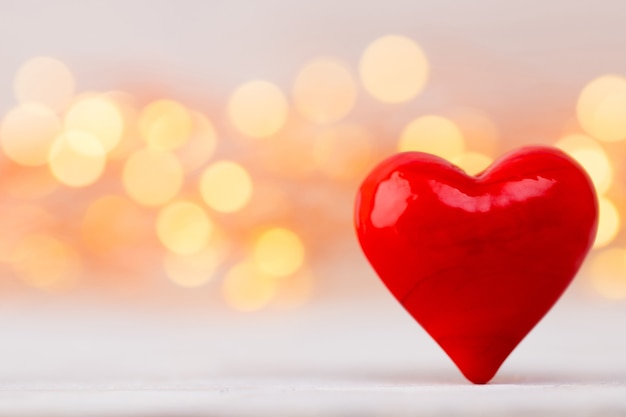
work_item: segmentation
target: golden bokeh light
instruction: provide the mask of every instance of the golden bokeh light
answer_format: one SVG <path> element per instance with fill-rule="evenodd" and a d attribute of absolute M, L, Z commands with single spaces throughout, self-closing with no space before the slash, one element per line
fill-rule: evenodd
<path fill-rule="evenodd" d="M 16 97 L 20 103 L 37 103 L 48 107 L 54 110 L 61 110 L 70 102 L 75 90 L 75 83 L 73 75 L 67 66 L 63 63 L 53 58 L 44 56 L 33 58 L 25 62 L 18 70 L 14 82 L 14 89 Z"/>
<path fill-rule="evenodd" d="M 373 96 L 382 102 L 397 103 L 409 101 L 422 91 L 428 77 L 429 67 L 427 59 L 421 48 L 412 40 L 403 36 L 389 35 L 380 38 L 371 43 L 362 55 L 359 68 L 361 79 L 366 90 Z"/>
<path fill-rule="evenodd" d="M 79 268 L 80 260 L 76 252 L 70 246 L 51 236 L 43 234 L 30 234 L 18 242 L 12 254 L 12 266 L 18 277 L 31 286 L 43 289 L 59 289 L 70 286 L 75 282 Z"/>
<path fill-rule="evenodd" d="M 494 160 L 490 157 L 481 153 L 475 152 L 465 152 L 452 159 L 451 162 L 460 168 L 464 170 L 467 174 L 472 175 L 476 175 L 480 173 L 486 169 Z"/>
<path fill-rule="evenodd" d="M 180 148 L 176 152 L 187 171 L 193 171 L 203 166 L 212 158 L 215 152 L 217 144 L 217 134 L 213 125 L 209 119 L 199 112 L 192 112 L 193 129 L 191 136 L 187 142 Z"/>
<path fill-rule="evenodd" d="M 271 302 L 275 295 L 277 290 L 276 280 L 268 276 L 257 269 L 253 263 L 247 262 L 243 262 L 232 267 L 226 275 L 222 284 L 222 293 L 227 303 L 236 310 L 245 312 L 249 312 L 261 309 Z"/>
<path fill-rule="evenodd" d="M 355 81 L 349 69 L 343 63 L 331 58 L 318 58 L 308 63 L 301 71 L 296 78 L 293 88 L 293 96 L 296 109 L 305 117 L 312 122 L 321 124 L 335 122 L 345 117 L 353 109 L 357 95 L 357 89 Z"/>
<path fill-rule="evenodd" d="M 610 248 L 594 255 L 591 261 L 590 265 L 591 283 L 594 289 L 602 296 L 609 299 L 619 300 L 626 299 L 626 251 L 621 248 Z"/>
<path fill-rule="evenodd" d="M 464 151 L 465 143 L 462 133 L 456 124 L 447 118 L 435 115 L 426 115 L 417 118 L 410 122 L 404 129 L 401 135 L 398 147 L 399 152 L 416 151 L 433 154 L 448 160 L 450 160 L 460 155 Z"/>
<path fill-rule="evenodd" d="M 615 238 L 620 229 L 621 221 L 619 213 L 613 202 L 606 198 L 600 197 L 598 200 L 598 228 L 596 238 L 593 247 L 596 248 L 601 248 L 611 243 Z"/>
<path fill-rule="evenodd" d="M 218 253 L 211 248 L 205 248 L 199 252 L 193 254 L 183 255 L 172 253 L 167 253 L 164 258 L 164 269 L 169 279 L 176 285 L 187 288 L 193 288 L 202 286 L 209 282 L 214 276 L 216 271 L 220 264 L 220 258 Z"/>
<path fill-rule="evenodd" d="M 162 99 L 153 102 L 147 105 L 141 112 L 138 123 L 140 132 L 143 137 L 152 148 L 160 150 L 174 150 L 184 145 L 191 135 L 193 127 L 193 120 L 189 111 L 181 104 L 175 101 Z"/>
<path fill-rule="evenodd" d="M 175 197 L 182 187 L 184 176 L 183 167 L 177 158 L 169 152 L 153 149 L 140 149 L 131 155 L 125 164 L 122 176 L 124 188 L 131 198 L 142 205 L 151 206 L 162 205 Z"/>
<path fill-rule="evenodd" d="M 613 168 L 610 159 L 600 144 L 592 139 L 584 135 L 574 134 L 560 139 L 555 145 L 580 163 L 589 175 L 598 193 L 603 194 L 610 188 L 613 180 Z"/>
<path fill-rule="evenodd" d="M 315 139 L 313 151 L 314 160 L 317 167 L 320 171 L 329 176 L 336 179 L 343 179 L 360 178 L 371 165 L 373 156 L 373 139 L 367 130 L 357 125 L 349 124 L 345 124 L 326 129 L 321 132 Z"/>
<path fill-rule="evenodd" d="M 84 215 L 81 226 L 82 239 L 91 250 L 97 253 L 107 253 L 133 245 L 139 240 L 138 236 L 143 230 L 139 221 L 145 216 L 137 205 L 125 197 L 117 195 L 107 195 L 97 199 L 90 204 Z"/>
<path fill-rule="evenodd" d="M 213 228 L 213 224 L 202 207 L 190 201 L 175 201 L 161 208 L 157 218 L 156 228 L 158 237 L 162 244 L 173 253 L 185 255 L 196 253 L 205 248 L 210 239 Z"/>
<path fill-rule="evenodd" d="M 92 96 L 77 101 L 70 107 L 65 116 L 64 122 L 66 130 L 76 130 L 91 133 L 101 144 L 106 152 L 109 152 L 117 146 L 121 139 L 124 131 L 124 127 L 122 115 L 113 101 L 103 96 Z"/>
<path fill-rule="evenodd" d="M 598 140 L 609 142 L 620 141 L 626 139 L 626 78 L 615 75 L 606 75 L 597 78 L 586 85 L 580 94 L 577 105 L 577 115 L 580 124 L 587 133 Z"/>
<path fill-rule="evenodd" d="M 224 213 L 229 213 L 237 211 L 244 207 L 250 200 L 253 188 L 252 179 L 246 170 L 240 165 L 231 161 L 218 161 L 206 168 L 200 179 L 200 189 L 202 197 L 206 204 L 213 210 Z"/>
<path fill-rule="evenodd" d="M 60 119 L 53 111 L 46 107 L 37 104 L 27 103 L 10 110 L 5 116 L 0 127 L 0 142 L 5 153 L 12 161 L 25 166 L 38 166 L 47 164 L 50 149 L 56 138 L 61 133 L 62 125 Z"/>
<path fill-rule="evenodd" d="M 288 112 L 288 105 L 286 97 L 278 87 L 266 81 L 257 80 L 248 82 L 237 88 L 230 98 L 228 105 L 228 112 L 231 122 L 239 132 L 247 136 L 255 138 L 262 138 L 271 136 L 277 133 L 285 124 Z"/>
<path fill-rule="evenodd" d="M 100 141 L 90 133 L 82 131 L 69 131 L 60 135 L 53 144 L 49 156 L 49 164 L 52 174 L 63 184 L 73 187 L 84 187 L 92 184 L 99 179 L 104 170 L 106 162 L 106 153 Z"/>
<path fill-rule="evenodd" d="M 259 270 L 270 276 L 277 277 L 285 277 L 294 273 L 302 267 L 305 257 L 305 250 L 303 242 L 297 234 L 290 230 L 283 228 L 276 227 L 264 231 L 257 239 L 254 244 L 253 251 L 253 259 Z"/>

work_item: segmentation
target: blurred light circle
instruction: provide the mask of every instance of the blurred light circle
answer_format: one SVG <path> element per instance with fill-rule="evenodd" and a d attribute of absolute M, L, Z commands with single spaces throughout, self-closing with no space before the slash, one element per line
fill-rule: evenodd
<path fill-rule="evenodd" d="M 476 175 L 480 173 L 490 166 L 493 161 L 494 160 L 490 157 L 481 153 L 475 152 L 465 152 L 453 158 L 452 158 L 451 162 L 460 168 L 464 170 L 467 174 L 472 175 Z"/>
<path fill-rule="evenodd" d="M 584 135 L 575 134 L 566 136 L 557 142 L 555 146 L 568 154 L 580 163 L 589 175 L 598 193 L 603 194 L 610 188 L 613 180 L 613 168 L 611 162 L 603 148 L 599 143 Z"/>
<path fill-rule="evenodd" d="M 256 80 L 244 84 L 237 88 L 230 98 L 228 105 L 228 113 L 232 123 L 238 131 L 247 136 L 255 138 L 260 138 L 272 136 L 280 130 L 286 122 L 288 110 L 288 104 L 284 94 L 277 86 L 266 81 Z"/>
<path fill-rule="evenodd" d="M 190 112 L 180 103 L 170 100 L 158 100 L 147 105 L 142 111 L 138 121 L 140 133 L 152 148 L 163 150 L 174 150 L 184 145 L 191 135 L 193 127 L 193 121 Z"/>
<path fill-rule="evenodd" d="M 49 164 L 52 174 L 63 184 L 73 187 L 82 187 L 90 185 L 100 178 L 104 170 L 106 162 L 106 156 L 105 151 L 100 141 L 92 134 L 82 131 L 69 131 L 60 135 L 52 145 L 49 156 Z"/>
<path fill-rule="evenodd" d="M 249 174 L 241 165 L 231 161 L 219 161 L 210 165 L 203 173 L 200 179 L 200 189 L 202 197 L 205 202 L 209 207 L 218 212 L 229 213 L 237 211 L 244 207 L 250 200 L 253 188 L 252 180 Z"/>
<path fill-rule="evenodd" d="M 359 69 L 361 78 L 367 92 L 382 102 L 397 103 L 409 101 L 421 92 L 426 82 L 429 70 L 427 58 L 420 47 L 412 40 L 403 36 L 389 35 L 380 38 L 371 43 L 366 49 L 361 58 Z"/>
<path fill-rule="evenodd" d="M 316 136 L 314 144 L 313 153 L 316 166 L 322 172 L 330 177 L 338 179 L 346 179 L 357 178 L 363 175 L 370 165 L 372 161 L 372 138 L 367 130 L 357 125 L 349 124 L 345 124 L 326 129 Z"/>
<path fill-rule="evenodd" d="M 427 115 L 416 118 L 403 129 L 398 147 L 399 152 L 416 151 L 423 152 L 435 155 L 448 160 L 455 158 L 463 152 L 465 147 L 464 139 L 462 133 L 455 123 L 448 119 L 437 115 Z"/>
<path fill-rule="evenodd" d="M 598 200 L 598 211 L 599 215 L 597 235 L 593 247 L 596 248 L 601 248 L 611 243 L 615 238 L 619 230 L 621 222 L 619 213 L 613 202 L 606 198 L 600 197 Z"/>
<path fill-rule="evenodd" d="M 587 133 L 598 140 L 609 142 L 621 141 L 626 138 L 626 78 L 614 75 L 606 75 L 595 79 L 585 86 L 579 97 L 577 105 L 577 114 L 579 122 Z"/>
<path fill-rule="evenodd" d="M 179 254 L 191 254 L 199 252 L 206 246 L 210 238 L 213 228 L 213 224 L 204 210 L 196 204 L 188 201 L 177 201 L 164 206 L 159 212 L 156 225 L 157 235 L 162 244 L 172 252 Z"/>
<path fill-rule="evenodd" d="M 103 96 L 97 96 L 93 97 L 89 97 L 79 100 L 70 107 L 65 116 L 65 128 L 68 130 L 76 130 L 88 132 L 98 139 L 106 152 L 110 151 L 116 147 L 122 138 L 124 127 L 122 115 L 114 102 Z"/>
<path fill-rule="evenodd" d="M 25 237 L 18 242 L 12 254 L 12 265 L 17 275 L 25 282 L 31 286 L 44 289 L 63 288 L 73 284 L 79 268 L 79 258 L 77 254 L 71 247 L 55 238 L 44 234 L 37 233 Z"/>
<path fill-rule="evenodd" d="M 205 165 L 214 155 L 217 144 L 217 135 L 214 127 L 210 120 L 202 114 L 198 112 L 192 112 L 193 129 L 190 139 L 176 152 L 187 171 L 193 171 Z"/>
<path fill-rule="evenodd" d="M 11 110 L 5 115 L 0 128 L 0 142 L 5 153 L 12 161 L 25 166 L 38 166 L 47 164 L 50 149 L 56 138 L 60 134 L 62 127 L 61 122 L 56 114 L 48 108 L 37 104 L 30 103 L 21 105 Z"/>
<path fill-rule="evenodd" d="M 274 277 L 285 277 L 294 273 L 303 266 L 305 254 L 304 244 L 298 235 L 288 229 L 282 228 L 272 228 L 262 233 L 255 242 L 253 250 L 253 259 L 260 271 Z"/>
<path fill-rule="evenodd" d="M 55 110 L 61 110 L 70 102 L 75 90 L 75 83 L 73 75 L 67 66 L 61 62 L 50 57 L 41 56 L 33 58 L 25 62 L 18 70 L 14 82 L 14 89 L 16 97 L 20 103 L 37 103 L 48 107 Z"/>
<path fill-rule="evenodd" d="M 136 204 L 123 196 L 113 195 L 106 195 L 95 200 L 88 207 L 83 218 L 81 226 L 81 234 L 83 240 L 91 250 L 100 253 L 108 253 L 137 243 L 142 229 L 138 221 L 144 215 Z"/>
<path fill-rule="evenodd" d="M 590 267 L 591 281 L 594 289 L 602 296 L 609 299 L 620 300 L 626 298 L 626 251 L 621 248 L 611 248 L 601 251 L 592 258 Z"/>
<path fill-rule="evenodd" d="M 124 188 L 131 198 L 142 205 L 151 206 L 157 206 L 166 203 L 176 195 L 182 187 L 184 174 L 182 165 L 174 155 L 168 152 L 154 149 L 142 149 L 133 153 L 126 162 L 124 168 L 122 176 Z"/>
<path fill-rule="evenodd" d="M 258 310 L 266 306 L 274 297 L 276 293 L 276 284 L 275 280 L 259 271 L 253 263 L 245 262 L 236 265 L 227 273 L 222 284 L 222 293 L 227 303 L 236 310 L 247 312 Z"/>
<path fill-rule="evenodd" d="M 176 285 L 187 288 L 193 288 L 203 286 L 212 279 L 220 263 L 220 259 L 216 251 L 211 248 L 206 248 L 196 253 L 183 255 L 172 253 L 167 253 L 164 258 L 164 268 L 170 280 Z"/>
<path fill-rule="evenodd" d="M 296 109 L 305 117 L 312 122 L 321 124 L 335 122 L 345 117 L 353 108 L 356 100 L 357 88 L 352 74 L 344 64 L 332 58 L 317 58 L 306 65 L 299 73 L 293 87 L 293 96 Z"/>

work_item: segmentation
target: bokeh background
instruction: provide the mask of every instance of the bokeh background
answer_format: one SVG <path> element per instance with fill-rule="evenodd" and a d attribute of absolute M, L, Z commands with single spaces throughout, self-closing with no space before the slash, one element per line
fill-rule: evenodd
<path fill-rule="evenodd" d="M 600 226 L 594 249 L 568 296 L 583 302 L 619 303 L 626 298 L 626 170 L 626 41 L 623 24 L 626 8 L 622 1 L 569 2 L 427 1 L 342 2 L 244 1 L 0 1 L 0 288 L 2 300 L 98 298 L 133 305 L 141 303 L 212 307 L 251 314 L 321 305 L 324 300 L 351 300 L 389 297 L 361 255 L 352 228 L 352 204 L 359 182 L 378 161 L 400 150 L 419 150 L 439 154 L 472 173 L 478 173 L 502 153 L 526 144 L 554 144 L 572 155 L 589 171 L 600 197 Z"/>

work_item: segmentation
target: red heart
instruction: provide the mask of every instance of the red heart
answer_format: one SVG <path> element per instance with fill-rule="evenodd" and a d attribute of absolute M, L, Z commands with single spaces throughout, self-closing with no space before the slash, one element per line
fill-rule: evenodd
<path fill-rule="evenodd" d="M 469 176 L 460 169 L 436 156 L 415 152 L 397 154 L 384 161 L 373 170 L 361 185 L 356 201 L 355 222 L 361 247 L 374 269 L 394 296 L 437 342 L 469 380 L 475 383 L 487 383 L 511 352 L 555 303 L 572 280 L 594 240 L 597 224 L 597 199 L 590 179 L 577 163 L 557 149 L 545 147 L 528 147 L 509 153 L 476 177 Z"/>

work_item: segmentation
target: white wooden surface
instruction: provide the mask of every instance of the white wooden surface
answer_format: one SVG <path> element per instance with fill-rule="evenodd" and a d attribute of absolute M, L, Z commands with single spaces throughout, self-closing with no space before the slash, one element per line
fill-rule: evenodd
<path fill-rule="evenodd" d="M 131 307 L 87 300 L 79 302 L 53 298 L 45 301 L 5 299 L 0 308 L 0 416 L 314 416 L 409 416 L 600 415 L 626 415 L 626 305 L 617 303 L 589 304 L 566 297 L 509 358 L 491 385 L 474 386 L 465 381 L 449 360 L 412 320 L 389 298 L 348 303 L 317 303 L 300 310 L 249 314 L 230 313 L 216 308 Z"/>

